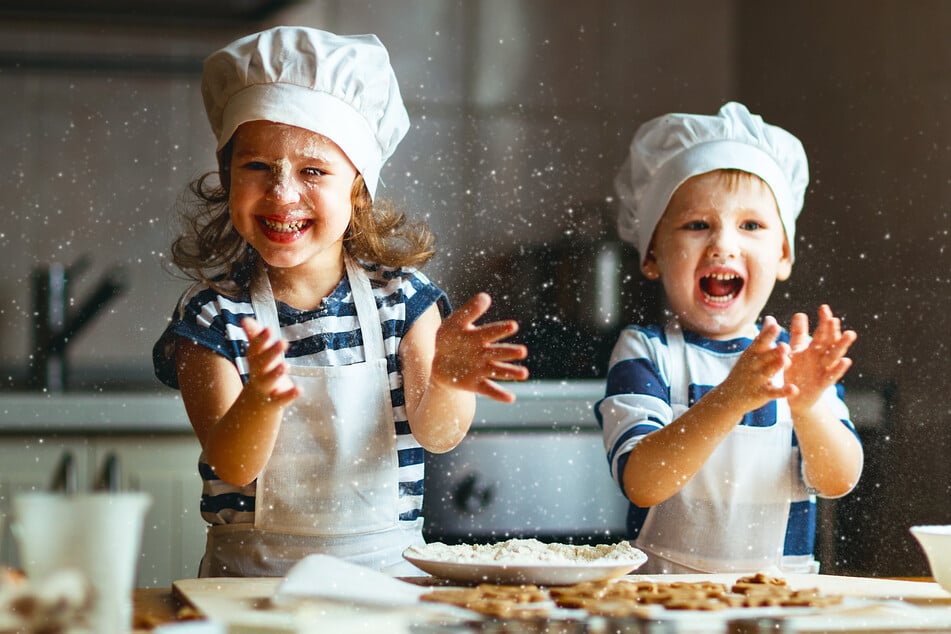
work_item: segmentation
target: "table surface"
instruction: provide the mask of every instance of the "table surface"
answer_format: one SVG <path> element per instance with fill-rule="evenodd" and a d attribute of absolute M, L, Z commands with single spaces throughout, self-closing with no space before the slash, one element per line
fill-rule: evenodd
<path fill-rule="evenodd" d="M 146 632 L 156 626 L 161 624 L 183 620 L 197 616 L 191 612 L 179 598 L 174 595 L 171 588 L 150 588 L 146 589 L 137 589 L 134 594 L 134 632 Z"/>
<path fill-rule="evenodd" d="M 145 634 L 151 629 L 161 624 L 199 618 L 203 618 L 175 592 L 173 588 L 144 588 L 135 590 L 134 599 L 134 634 Z M 925 603 L 935 606 L 951 608 L 951 597 L 936 599 L 928 598 Z M 933 578 L 927 577 L 903 577 L 889 579 L 893 581 L 907 581 L 933 584 Z M 923 584 L 924 596 L 933 596 L 933 589 L 929 587 L 926 592 Z M 429 585 L 423 577 L 412 581 Z M 849 578 L 841 578 L 845 581 Z M 439 583 L 433 579 L 433 583 Z"/>

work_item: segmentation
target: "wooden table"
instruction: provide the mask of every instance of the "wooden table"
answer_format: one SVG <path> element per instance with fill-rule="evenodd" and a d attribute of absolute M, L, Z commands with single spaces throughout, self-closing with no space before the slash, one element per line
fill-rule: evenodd
<path fill-rule="evenodd" d="M 136 633 L 145 632 L 157 625 L 181 620 L 190 614 L 190 610 L 183 612 L 185 606 L 183 602 L 173 594 L 171 588 L 150 588 L 146 589 L 137 589 L 134 593 L 134 615 L 133 620 Z"/>

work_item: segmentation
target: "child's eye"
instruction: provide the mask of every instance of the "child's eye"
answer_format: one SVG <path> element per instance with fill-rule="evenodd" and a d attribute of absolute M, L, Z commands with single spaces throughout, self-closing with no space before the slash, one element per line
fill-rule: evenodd
<path fill-rule="evenodd" d="M 309 167 L 302 170 L 303 173 L 309 176 L 321 176 L 327 173 L 323 170 L 315 167 Z"/>
<path fill-rule="evenodd" d="M 684 224 L 683 227 L 685 230 L 692 231 L 700 231 L 709 228 L 709 224 L 704 221 L 698 220 L 690 221 Z"/>
<path fill-rule="evenodd" d="M 269 170 L 269 166 L 265 163 L 260 161 L 248 161 L 248 162 L 241 164 L 240 168 L 254 171 Z"/>
<path fill-rule="evenodd" d="M 751 231 L 755 231 L 763 227 L 758 221 L 750 220 L 744 222 L 740 225 L 743 230 Z"/>

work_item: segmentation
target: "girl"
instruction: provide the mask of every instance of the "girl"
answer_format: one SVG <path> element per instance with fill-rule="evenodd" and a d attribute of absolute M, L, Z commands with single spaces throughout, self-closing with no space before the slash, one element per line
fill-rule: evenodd
<path fill-rule="evenodd" d="M 202 514 L 211 525 L 199 576 L 281 576 L 304 555 L 317 551 L 397 574 L 413 570 L 400 556 L 407 546 L 422 543 L 423 451 L 448 452 L 464 438 L 474 414 L 476 392 L 508 403 L 515 398 L 494 381 L 526 379 L 527 369 L 511 362 L 526 358 L 525 347 L 498 342 L 517 331 L 514 321 L 475 326 L 490 304 L 488 295 L 478 294 L 450 316 L 447 296 L 415 268 L 432 257 L 432 239 L 425 227 L 405 224 L 404 217 L 373 202 L 380 170 L 408 129 L 408 119 L 385 48 L 374 35 L 343 37 L 310 28 L 279 27 L 237 40 L 205 60 L 202 90 L 211 127 L 218 139 L 219 188 L 200 178 L 191 189 L 204 203 L 172 248 L 175 264 L 198 282 L 184 296 L 155 349 L 156 373 L 164 382 L 179 389 L 201 447 Z"/>

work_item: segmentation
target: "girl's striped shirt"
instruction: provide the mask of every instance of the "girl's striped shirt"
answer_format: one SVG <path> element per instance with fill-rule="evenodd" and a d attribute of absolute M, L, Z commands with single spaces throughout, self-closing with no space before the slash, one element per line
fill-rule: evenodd
<path fill-rule="evenodd" d="M 447 296 L 418 270 L 363 264 L 370 280 L 382 327 L 397 442 L 399 481 L 399 521 L 407 528 L 422 525 L 424 451 L 411 433 L 406 414 L 399 354 L 400 341 L 420 316 L 435 302 L 444 318 L 451 310 Z M 174 355 L 175 339 L 181 336 L 221 354 L 235 365 L 243 382 L 247 382 L 246 336 L 239 324 L 243 318 L 254 315 L 248 289 L 238 289 L 232 294 L 222 294 L 203 284 L 196 284 L 183 294 L 168 326 L 154 348 L 153 357 L 156 376 L 168 386 L 178 389 Z M 294 365 L 337 366 L 365 362 L 363 340 L 348 279 L 345 275 L 336 288 L 316 310 L 301 311 L 281 302 L 277 303 L 281 334 L 290 344 L 284 356 Z M 218 479 L 202 455 L 199 459 L 199 470 L 203 483 L 201 510 L 203 518 L 211 524 L 254 523 L 255 482 L 243 487 L 233 486 Z"/>

